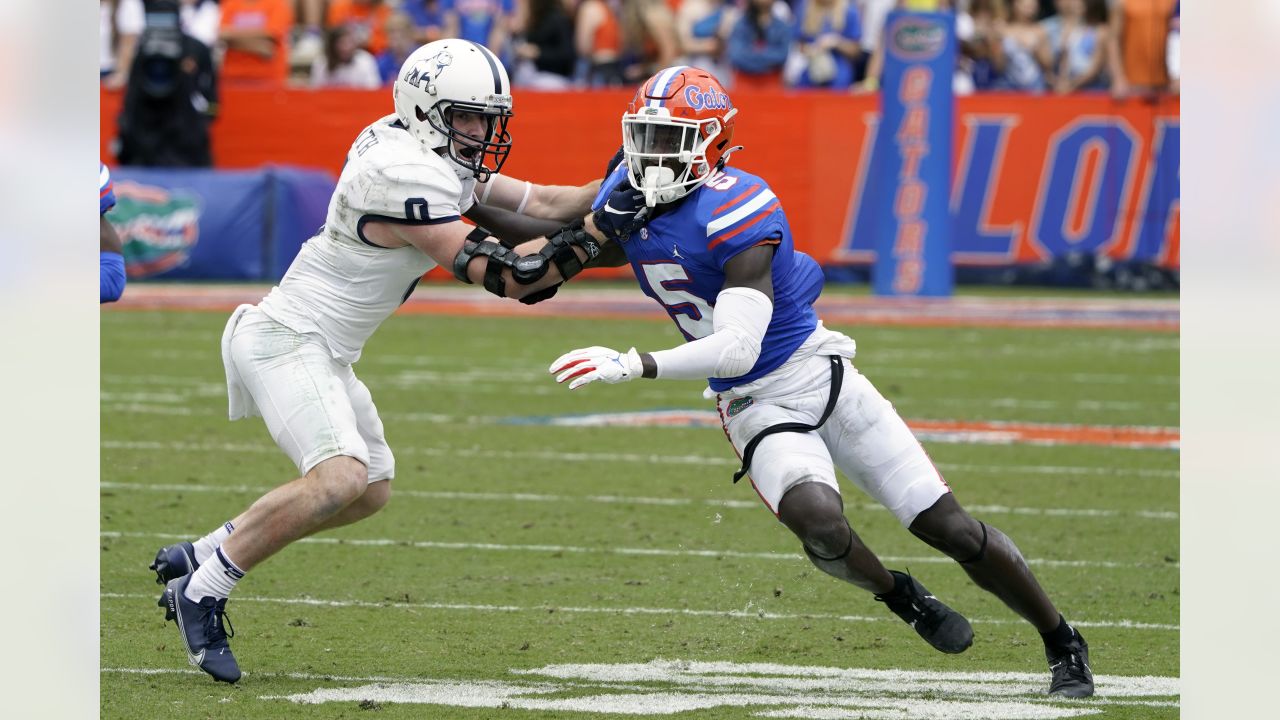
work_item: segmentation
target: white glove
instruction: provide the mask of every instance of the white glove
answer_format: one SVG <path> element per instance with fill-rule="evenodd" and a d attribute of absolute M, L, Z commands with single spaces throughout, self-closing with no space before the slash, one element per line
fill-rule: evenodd
<path fill-rule="evenodd" d="M 639 353 L 633 347 L 625 354 L 599 345 L 572 351 L 561 356 L 550 365 L 549 372 L 557 375 L 556 380 L 559 384 L 572 380 L 569 386 L 571 390 L 596 381 L 612 384 L 628 381 L 641 376 L 643 367 Z"/>

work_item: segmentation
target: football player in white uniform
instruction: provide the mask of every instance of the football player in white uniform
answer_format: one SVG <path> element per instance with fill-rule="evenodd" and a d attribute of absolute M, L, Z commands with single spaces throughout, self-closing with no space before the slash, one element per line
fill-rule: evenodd
<path fill-rule="evenodd" d="M 221 339 L 232 420 L 260 414 L 275 441 L 298 467 L 300 477 L 267 493 L 239 515 L 202 539 L 162 547 L 151 567 L 166 588 L 159 603 L 178 624 L 191 662 L 222 682 L 237 682 L 241 673 L 229 647 L 222 619 L 228 595 L 243 574 L 292 542 L 315 532 L 352 523 L 376 513 L 388 501 L 395 462 L 369 391 L 352 370 L 368 337 L 407 297 L 423 274 L 443 262 L 464 282 L 480 281 L 491 291 L 532 303 L 544 299 L 600 250 L 581 222 L 560 228 L 564 221 L 586 215 L 599 182 L 577 188 L 533 185 L 497 175 L 512 145 L 506 126 L 513 110 L 509 81 L 502 64 L 486 47 L 452 38 L 425 45 L 408 57 L 394 85 L 395 112 L 372 123 L 356 137 L 333 195 L 323 229 L 304 245 L 281 281 L 258 305 L 243 305 L 234 312 Z M 548 234 L 512 248 L 488 240 L 488 232 L 461 222 L 464 214 L 510 241 Z"/>

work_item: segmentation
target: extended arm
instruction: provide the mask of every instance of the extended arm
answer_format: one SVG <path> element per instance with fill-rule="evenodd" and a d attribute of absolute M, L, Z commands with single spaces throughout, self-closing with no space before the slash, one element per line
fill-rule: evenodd
<path fill-rule="evenodd" d="M 762 341 L 772 318 L 772 268 L 773 245 L 759 245 L 737 254 L 724 265 L 725 285 L 717 296 L 713 317 L 713 331 L 710 335 L 669 350 L 641 353 L 633 348 L 625 354 L 598 346 L 573 351 L 558 358 L 549 369 L 561 383 L 569 381 L 571 390 L 597 380 L 609 383 L 623 382 L 637 377 L 675 379 L 705 379 L 711 377 L 735 377 L 748 373 L 759 359 Z"/>
<path fill-rule="evenodd" d="M 563 224 L 587 214 L 600 185 L 600 179 L 580 186 L 539 185 L 501 175 L 493 175 L 487 182 L 476 187 L 477 197 L 481 204 L 540 219 L 557 221 Z"/>
<path fill-rule="evenodd" d="M 585 223 L 573 223 L 544 238 L 539 238 L 523 243 L 512 249 L 495 242 L 486 231 L 470 227 L 459 220 L 434 224 L 404 224 L 374 221 L 364 227 L 364 236 L 371 244 L 391 248 L 415 245 L 440 265 L 452 270 L 459 281 L 470 284 L 479 283 L 498 296 L 534 301 L 548 297 L 556 286 L 581 271 L 584 263 L 599 254 L 603 239 L 588 217 Z"/>

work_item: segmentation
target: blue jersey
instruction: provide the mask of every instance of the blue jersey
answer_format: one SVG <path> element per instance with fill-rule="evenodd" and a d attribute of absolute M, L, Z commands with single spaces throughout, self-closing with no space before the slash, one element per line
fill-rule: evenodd
<path fill-rule="evenodd" d="M 109 170 L 106 165 L 100 162 L 100 215 L 104 214 L 114 206 L 116 202 Z"/>
<path fill-rule="evenodd" d="M 791 232 L 778 199 L 761 178 L 734 168 L 726 168 L 687 196 L 674 209 L 657 215 L 622 245 L 644 293 L 662 305 L 687 340 L 701 339 L 713 333 L 712 313 L 719 293 L 725 286 L 724 264 L 740 252 L 764 243 L 776 246 L 771 270 L 774 298 L 772 318 L 762 342 L 761 356 L 749 372 L 736 377 L 707 379 L 712 389 L 719 392 L 757 379 L 780 367 L 816 329 L 817 317 L 812 305 L 822 291 L 822 271 L 815 260 L 794 248 Z M 626 167 L 624 162 L 606 179 L 593 205 L 594 210 L 606 202 L 609 191 L 625 179 Z"/>

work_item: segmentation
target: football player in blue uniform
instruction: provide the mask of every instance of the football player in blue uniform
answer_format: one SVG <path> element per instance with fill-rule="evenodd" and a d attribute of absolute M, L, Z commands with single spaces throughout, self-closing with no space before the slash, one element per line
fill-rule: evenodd
<path fill-rule="evenodd" d="M 126 276 L 122 242 L 115 229 L 104 215 L 117 203 L 109 169 L 100 161 L 100 304 L 117 301 L 122 295 L 126 282 Z"/>
<path fill-rule="evenodd" d="M 593 226 L 611 239 L 595 262 L 602 265 L 610 255 L 630 263 L 644 293 L 662 305 L 688 342 L 679 347 L 651 352 L 591 347 L 572 351 L 555 360 L 549 370 L 572 389 L 594 382 L 615 383 L 641 378 L 706 380 L 728 438 L 743 462 L 736 479 L 746 474 L 767 508 L 801 540 L 805 554 L 821 571 L 869 591 L 940 652 L 960 653 L 972 643 L 971 624 L 906 573 L 888 570 L 853 531 L 845 516 L 834 467 L 892 512 L 917 537 L 957 561 L 978 585 L 994 594 L 1041 632 L 1052 673 L 1050 694 L 1078 697 L 1093 694 L 1086 641 L 1068 624 L 1039 585 L 1016 546 L 1005 534 L 967 514 L 896 410 L 851 363 L 855 341 L 824 326 L 812 307 L 824 284 L 817 262 L 796 249 L 782 205 L 763 179 L 727 165 L 737 110 L 714 76 L 695 68 L 679 66 L 665 69 L 644 82 L 622 119 L 624 161 L 611 171 L 594 203 Z"/>

